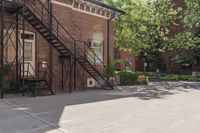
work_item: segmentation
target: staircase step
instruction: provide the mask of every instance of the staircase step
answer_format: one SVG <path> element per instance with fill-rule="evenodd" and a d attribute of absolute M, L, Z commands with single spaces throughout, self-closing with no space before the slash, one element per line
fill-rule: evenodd
<path fill-rule="evenodd" d="M 56 40 L 54 40 L 49 42 L 52 44 L 55 44 L 60 43 Z"/>
<path fill-rule="evenodd" d="M 40 30 L 38 31 L 42 34 L 50 34 L 49 31 L 47 31 L 43 29 L 45 31 L 40 31 Z"/>
<path fill-rule="evenodd" d="M 42 27 L 42 25 L 40 24 L 36 24 L 38 25 L 32 25 L 37 29 L 38 29 Z"/>
<path fill-rule="evenodd" d="M 56 49 L 59 48 L 57 49 L 66 48 L 64 47 L 58 42 L 56 43 L 51 43 Z"/>
<path fill-rule="evenodd" d="M 47 40 L 47 42 L 49 38 L 53 38 L 53 36 L 49 34 L 47 35 L 43 35 Z"/>
<path fill-rule="evenodd" d="M 66 50 L 59 50 L 60 52 L 64 54 L 69 52 Z"/>
<path fill-rule="evenodd" d="M 29 13 L 25 15 L 25 18 L 33 17 L 33 15 Z"/>
<path fill-rule="evenodd" d="M 46 28 L 41 28 L 37 30 L 40 32 L 45 32 L 43 31 L 49 32 Z"/>
<path fill-rule="evenodd" d="M 73 51 L 73 44 L 68 43 L 65 43 L 65 41 L 63 41 L 57 38 L 57 33 L 56 33 L 53 31 L 52 33 L 51 30 L 41 18 L 38 18 L 37 15 L 35 16 L 32 9 L 28 9 L 28 7 L 24 7 L 25 10 L 22 12 L 21 13 L 22 17 L 25 16 L 24 17 L 27 21 L 30 24 L 50 43 L 62 56 L 67 56 L 70 54 L 71 56 L 75 56 L 69 51 Z M 85 59 L 83 55 L 84 54 L 82 50 L 81 53 L 79 53 L 77 52 L 76 58 L 73 59 L 78 61 L 77 62 L 87 71 L 88 71 L 93 78 L 103 87 L 104 86 L 108 86 L 107 90 L 108 89 L 112 89 L 111 85 L 104 79 L 101 72 L 95 67 L 98 67 L 92 64 L 94 63 L 91 63 L 90 59 Z M 27 82 L 29 82 L 29 85 L 33 87 L 39 85 L 39 84 L 35 78 L 34 81 L 30 81 L 30 83 L 27 79 Z M 39 88 L 42 90 L 42 86 L 37 89 L 39 90 Z M 25 13 L 24 14 L 23 16 L 23 12 Z M 33 8 L 35 8 L 34 5 Z M 41 11 L 40 8 L 39 11 Z M 64 27 L 63 29 L 65 30 Z M 63 33 L 58 33 L 61 34 Z M 45 86 L 44 89 L 46 88 Z M 43 6 L 42 4 L 41 6 Z M 45 8 L 44 10 L 46 10 Z M 69 44 L 69 46 L 67 45 Z"/>
<path fill-rule="evenodd" d="M 40 23 L 40 22 L 36 20 L 36 21 L 31 22 L 30 25 L 31 23 L 34 27 L 34 25 L 39 25 Z"/>
<path fill-rule="evenodd" d="M 36 20 L 36 18 L 32 17 L 31 18 L 27 18 L 28 21 L 32 22 Z"/>
<path fill-rule="evenodd" d="M 31 13 L 25 9 L 24 12 L 24 16 L 25 16 Z"/>

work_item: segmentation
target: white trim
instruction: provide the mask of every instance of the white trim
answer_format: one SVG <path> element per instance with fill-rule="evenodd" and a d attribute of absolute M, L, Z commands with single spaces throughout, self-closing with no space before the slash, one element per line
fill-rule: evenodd
<path fill-rule="evenodd" d="M 91 10 L 92 12 L 92 7 L 90 7 L 88 4 L 87 6 L 89 6 L 90 8 L 90 12 L 87 11 L 86 10 L 86 4 L 85 6 L 85 10 L 81 10 L 80 8 L 80 4 L 79 2 L 79 7 L 78 8 L 74 8 L 74 2 L 72 2 L 72 5 L 66 4 L 62 2 L 59 2 L 55 0 L 52 0 L 52 3 L 55 4 L 66 7 L 71 8 L 73 10 L 84 13 L 90 15 L 102 18 L 106 19 L 110 19 L 109 18 L 111 15 L 108 11 L 105 10 L 105 8 L 101 8 L 104 9 L 105 13 L 105 16 L 101 15 L 101 11 L 102 12 L 100 9 L 100 15 L 98 14 L 96 14 L 97 10 L 95 7 L 95 13 L 92 13 Z M 109 17 L 106 16 L 107 11 L 109 14 L 110 14 Z M 111 21 L 116 21 L 114 19 Z"/>
<path fill-rule="evenodd" d="M 83 13 L 94 16 L 106 19 L 108 19 L 108 17 L 103 16 L 89 12 L 84 11 L 79 9 L 73 8 L 71 9 L 82 13 Z M 113 19 L 112 21 L 114 21 Z M 97 10 L 96 9 L 96 11 L 97 11 Z"/>
<path fill-rule="evenodd" d="M 96 85 L 96 81 L 92 78 L 88 78 L 87 81 L 87 87 L 89 88 L 97 86 Z M 92 84 L 89 83 L 92 82 Z"/>
<path fill-rule="evenodd" d="M 55 0 L 52 0 L 52 3 L 55 4 L 62 6 L 69 7 L 69 8 L 73 8 L 74 4 L 74 3 L 73 1 L 72 5 L 66 4 L 62 2 L 59 2 Z"/>
<path fill-rule="evenodd" d="M 30 68 L 31 75 L 33 76 L 36 74 L 34 72 L 36 68 L 36 36 L 35 32 L 28 31 L 24 31 L 24 34 L 29 34 L 33 35 L 33 40 L 25 39 L 24 40 L 25 42 L 29 42 L 32 43 L 32 61 L 24 61 L 27 62 L 31 63 L 31 64 L 33 68 L 34 69 Z M 22 30 L 19 30 L 20 36 L 19 34 L 20 40 L 21 44 L 23 40 L 21 34 L 22 36 L 23 32 Z M 26 66 L 25 64 L 25 69 L 27 69 Z M 21 54 L 21 56 L 20 59 L 22 56 Z M 25 73 L 26 75 L 26 72 Z"/>

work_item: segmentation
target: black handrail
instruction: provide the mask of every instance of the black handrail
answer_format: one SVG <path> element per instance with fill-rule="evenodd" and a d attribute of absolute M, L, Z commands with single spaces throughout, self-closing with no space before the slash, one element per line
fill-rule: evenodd
<path fill-rule="evenodd" d="M 24 10 L 30 10 L 31 13 L 41 21 L 46 28 L 49 28 L 49 32 L 50 32 L 61 42 L 60 45 L 67 50 L 68 50 L 69 53 L 74 56 L 74 59 L 78 61 L 80 63 L 81 58 L 78 56 L 83 57 L 84 61 L 88 62 L 93 69 L 99 73 L 102 78 L 104 77 L 104 74 L 106 70 L 106 67 L 102 60 L 98 57 L 94 51 L 89 47 L 87 42 L 83 41 L 79 41 L 74 38 L 59 21 L 54 16 L 43 3 L 39 0 L 35 0 L 34 2 L 38 2 L 40 4 L 36 4 L 34 5 L 31 1 L 25 0 L 14 0 L 16 1 L 25 7 Z M 94 62 L 95 64 L 97 59 L 99 63 L 99 65 L 96 65 L 91 62 Z M 47 16 L 46 18 L 46 14 L 51 16 L 51 18 L 50 20 Z M 84 49 L 83 47 L 82 49 L 80 45 L 82 42 Z M 68 40 L 72 38 L 72 42 Z M 69 38 L 66 36 L 67 34 L 69 37 Z"/>
<path fill-rule="evenodd" d="M 67 38 L 65 36 L 58 34 L 59 30 L 58 27 L 58 23 L 60 27 L 61 26 L 62 29 L 73 39 L 74 43 L 74 45 L 76 45 L 76 49 L 77 49 L 81 50 L 81 52 L 83 53 L 79 53 L 77 52 L 73 54 L 84 54 L 84 52 L 87 52 L 88 57 L 93 58 L 92 54 L 93 55 L 95 56 L 93 57 L 99 61 L 101 66 L 97 66 L 100 68 L 96 68 L 101 70 L 98 72 L 103 72 L 104 74 L 106 67 L 102 61 L 91 48 L 89 48 L 87 43 L 83 41 L 79 41 L 75 40 L 72 36 L 59 21 L 54 17 L 52 13 L 48 11 L 48 10 L 43 3 L 42 4 L 40 0 L 36 0 L 42 5 L 42 10 L 44 7 L 47 12 L 48 13 L 49 13 L 56 22 L 57 23 L 56 28 L 57 26 L 56 30 L 57 28 L 56 34 L 57 32 L 57 36 L 60 36 L 60 39 L 65 42 L 66 42 Z M 77 42 L 81 42 L 84 43 L 84 44 L 87 48 L 88 50 L 87 51 L 83 51 L 79 46 L 78 48 Z M 38 16 L 40 14 L 40 17 L 44 15 L 42 14 L 45 14 L 43 12 L 45 11 L 43 11 L 41 15 L 40 13 L 40 12 L 38 12 L 39 9 L 38 9 L 35 5 L 35 8 L 37 8 L 38 10 L 33 10 L 35 11 L 33 12 L 37 12 Z M 70 49 L 68 48 L 70 51 L 76 51 L 75 48 L 75 46 L 73 48 L 73 45 Z M 42 18 L 42 21 L 45 21 L 47 23 L 49 22 L 43 17 Z M 55 27 L 55 26 L 56 25 L 52 25 L 53 30 L 52 28 L 53 31 Z M 89 49 L 89 51 L 93 53 L 90 53 L 88 51 Z M 69 42 L 67 41 L 67 43 L 71 43 Z M 104 76 L 103 74 L 100 75 Z M 90 59 L 88 58 L 87 58 L 88 60 Z M 103 67 L 103 68 L 101 67 L 102 65 Z M 32 6 L 31 8 L 33 8 Z"/>
<path fill-rule="evenodd" d="M 68 32 L 68 35 L 75 41 L 73 42 L 77 41 L 75 39 L 64 27 L 54 16 L 45 6 L 40 0 L 37 0 L 46 10 L 50 15 L 51 16 L 55 19 L 60 26 L 64 29 L 67 34 Z"/>
<path fill-rule="evenodd" d="M 89 55 L 91 57 L 86 59 L 89 60 L 92 62 L 90 59 L 92 56 L 93 58 L 92 54 L 94 55 L 94 58 L 97 58 L 98 61 L 100 61 L 100 65 L 96 65 L 96 67 L 99 67 L 101 72 L 105 73 L 104 72 L 106 71 L 106 67 L 104 63 L 102 61 L 91 48 L 88 47 L 88 43 L 87 43 L 84 41 L 79 41 L 77 42 L 83 43 L 84 47 L 86 47 L 86 48 L 91 50 L 89 51 L 87 50 L 85 51 L 85 50 L 81 48 L 78 50 L 81 50 L 83 54 L 86 52 L 87 56 Z M 96 60 L 94 59 L 94 64 Z M 90 52 L 91 52 L 93 53 L 91 54 Z M 103 74 L 102 76 L 104 76 Z"/>
<path fill-rule="evenodd" d="M 32 4 L 30 7 L 27 3 L 26 6 L 28 6 L 29 10 L 30 8 L 34 11 L 32 12 L 37 18 L 37 15 L 42 18 L 43 18 L 43 20 L 40 20 L 44 23 L 42 24 L 48 24 L 46 27 L 50 26 L 49 25 L 49 23 L 48 19 L 44 19 L 45 18 L 41 16 L 45 15 L 40 13 L 42 12 L 39 12 L 40 8 L 39 10 L 35 5 L 33 8 Z M 64 36 L 57 33 L 59 33 L 58 29 L 55 29 L 55 27 L 58 27 L 52 24 L 54 23 L 51 23 L 51 30 L 53 30 L 50 32 L 54 33 L 52 31 L 57 32 L 56 33 L 57 36 L 58 34 L 57 39 L 60 39 L 66 43 L 71 44 L 75 44 L 75 42 L 72 42 L 68 41 L 68 39 Z M 58 25 L 58 23 L 67 34 L 68 34 L 67 30 L 63 27 L 57 19 L 55 19 L 55 21 L 57 24 Z M 61 45 L 67 49 L 70 49 L 65 46 L 65 45 Z M 43 5 L 42 4 L 42 8 L 44 8 L 46 7 L 43 7 L 45 5 Z M 72 53 L 70 54 L 74 54 L 70 51 L 68 51 Z M 72 46 L 71 46 L 72 48 L 74 47 Z M 47 11 L 48 13 L 48 10 Z"/>
<path fill-rule="evenodd" d="M 35 79 L 36 73 L 35 69 L 33 68 L 32 64 L 29 62 L 20 63 L 20 66 L 22 66 L 23 65 L 23 67 L 25 67 L 25 65 L 27 65 L 27 69 L 26 70 L 24 69 L 25 71 L 20 71 L 24 73 L 26 72 L 26 75 L 23 78 L 32 78 L 32 79 Z M 34 75 L 30 71 L 31 68 L 34 74 Z M 21 67 L 20 67 L 21 68 Z"/>
<path fill-rule="evenodd" d="M 39 68 L 42 68 L 39 66 L 44 65 L 46 65 L 46 68 L 44 68 L 45 70 L 45 72 L 47 72 L 49 80 L 50 78 L 51 74 L 53 78 L 54 77 L 55 79 L 55 77 L 54 73 L 50 71 L 50 67 L 48 63 L 38 63 L 38 75 L 41 74 L 39 73 L 43 71 Z M 48 70 L 47 71 L 47 69 L 48 69 Z M 50 72 L 51 72 L 51 73 L 50 74 Z"/>

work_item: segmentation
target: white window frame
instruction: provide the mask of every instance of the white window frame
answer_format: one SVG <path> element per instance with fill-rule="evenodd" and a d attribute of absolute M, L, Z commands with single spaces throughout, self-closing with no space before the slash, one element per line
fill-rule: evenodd
<path fill-rule="evenodd" d="M 90 47 L 98 57 L 100 60 L 96 59 L 93 60 L 95 60 L 94 63 L 96 65 L 101 64 L 103 61 L 103 41 L 93 40 L 90 41 L 91 46 Z M 96 48 L 100 48 L 100 52 L 95 51 Z M 101 45 L 97 47 L 96 45 L 95 47 L 95 43 Z"/>

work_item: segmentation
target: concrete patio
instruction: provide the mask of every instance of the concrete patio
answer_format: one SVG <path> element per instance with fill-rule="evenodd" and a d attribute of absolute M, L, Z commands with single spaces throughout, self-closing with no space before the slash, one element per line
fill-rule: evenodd
<path fill-rule="evenodd" d="M 89 90 L 83 93 L 81 92 L 77 92 L 70 94 L 65 94 L 53 96 L 31 98 L 33 97 L 6 98 L 6 99 L 0 100 L 0 133 L 200 133 L 200 83 L 184 82 L 164 82 L 162 83 L 152 83 L 148 86 L 120 87 L 113 91 L 97 90 Z"/>

